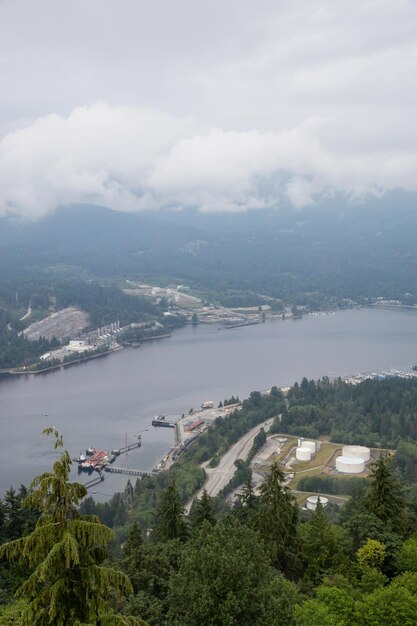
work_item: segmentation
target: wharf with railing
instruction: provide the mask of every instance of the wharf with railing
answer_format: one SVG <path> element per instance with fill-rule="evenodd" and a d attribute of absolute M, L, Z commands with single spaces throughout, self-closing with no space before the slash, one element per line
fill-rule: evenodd
<path fill-rule="evenodd" d="M 111 465 L 108 465 L 103 469 L 107 472 L 112 473 L 116 473 L 135 476 L 141 477 L 150 475 L 150 473 L 142 470 L 130 468 L 127 468 L 119 467 Z"/>

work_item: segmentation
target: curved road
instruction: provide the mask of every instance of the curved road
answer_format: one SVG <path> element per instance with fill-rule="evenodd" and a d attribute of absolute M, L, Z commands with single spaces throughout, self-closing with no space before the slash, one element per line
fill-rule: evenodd
<path fill-rule="evenodd" d="M 246 460 L 253 443 L 255 437 L 262 427 L 267 431 L 270 427 L 274 418 L 270 418 L 252 429 L 234 444 L 225 454 L 221 459 L 219 465 L 215 468 L 205 467 L 208 477 L 206 482 L 193 499 L 200 498 L 205 488 L 209 496 L 215 497 L 232 478 L 236 469 L 234 464 L 237 459 Z M 191 505 L 191 501 L 185 509 L 189 512 Z"/>

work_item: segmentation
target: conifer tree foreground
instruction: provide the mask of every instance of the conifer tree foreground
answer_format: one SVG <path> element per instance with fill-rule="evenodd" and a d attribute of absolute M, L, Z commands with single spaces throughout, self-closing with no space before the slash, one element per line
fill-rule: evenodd
<path fill-rule="evenodd" d="M 259 507 L 253 521 L 254 528 L 259 531 L 261 536 L 270 552 L 273 565 L 287 576 L 292 577 L 296 569 L 299 555 L 299 543 L 297 533 L 298 511 L 295 499 L 285 482 L 285 478 L 276 461 L 271 467 L 270 472 L 260 490 Z"/>
<path fill-rule="evenodd" d="M 107 554 L 106 548 L 114 533 L 94 516 L 79 515 L 77 505 L 87 492 L 83 485 L 69 482 L 71 460 L 67 451 L 63 451 L 50 472 L 45 472 L 33 480 L 26 504 L 40 511 L 40 516 L 33 533 L 0 546 L 0 556 L 26 564 L 31 574 L 18 590 L 17 596 L 24 600 L 23 610 L 18 622 L 22 626 L 85 626 L 89 624 L 145 624 L 140 620 L 111 613 L 109 595 L 113 592 L 129 595 L 132 591 L 130 581 L 124 574 L 102 565 Z M 55 448 L 62 447 L 62 438 L 56 430 L 49 428 L 43 432 L 55 435 Z"/>

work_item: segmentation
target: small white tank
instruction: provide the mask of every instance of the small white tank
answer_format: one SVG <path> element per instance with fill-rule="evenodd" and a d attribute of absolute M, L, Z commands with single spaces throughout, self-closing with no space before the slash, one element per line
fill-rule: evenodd
<path fill-rule="evenodd" d="M 303 440 L 302 445 L 302 446 L 311 450 L 312 454 L 315 454 L 316 450 L 316 442 L 311 440 Z"/>
<path fill-rule="evenodd" d="M 319 499 L 322 506 L 326 506 L 328 503 L 328 498 L 327 498 L 323 496 L 309 496 L 306 502 L 306 506 L 308 510 L 315 510 Z"/>
<path fill-rule="evenodd" d="M 338 472 L 349 474 L 355 474 L 362 473 L 365 469 L 365 461 L 359 457 L 342 455 L 336 458 L 336 468 Z"/>
<path fill-rule="evenodd" d="M 366 462 L 370 460 L 370 450 L 368 447 L 356 445 L 347 445 L 349 446 L 344 446 L 342 452 L 343 456 L 352 456 L 357 457 L 362 459 Z"/>
<path fill-rule="evenodd" d="M 296 450 L 296 458 L 297 460 L 306 461 L 310 461 L 311 459 L 312 454 L 310 449 L 306 447 L 297 447 Z"/>

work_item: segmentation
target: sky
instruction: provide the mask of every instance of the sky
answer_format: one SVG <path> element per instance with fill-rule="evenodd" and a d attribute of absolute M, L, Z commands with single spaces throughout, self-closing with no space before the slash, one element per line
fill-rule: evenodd
<path fill-rule="evenodd" d="M 235 211 L 278 206 L 289 201 L 296 209 L 313 205 L 321 198 L 343 194 L 355 202 L 396 189 L 417 192 L 417 0 L 222 0 L 35 0 L 0 0 L 0 214 L 38 218 L 65 204 L 94 203 L 122 211 L 190 207 L 206 211 Z"/>

